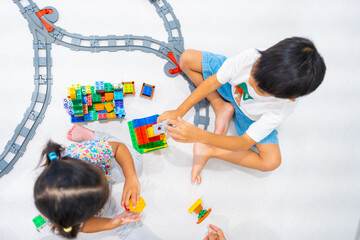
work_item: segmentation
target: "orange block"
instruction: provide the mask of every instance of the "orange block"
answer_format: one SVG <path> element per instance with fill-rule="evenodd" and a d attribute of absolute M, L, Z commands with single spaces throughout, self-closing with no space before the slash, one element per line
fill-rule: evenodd
<path fill-rule="evenodd" d="M 113 100 L 114 98 L 114 93 L 112 92 L 106 92 L 105 95 L 105 101 L 109 102 Z"/>
<path fill-rule="evenodd" d="M 100 103 L 96 103 L 98 104 L 95 104 L 95 111 L 100 111 L 104 110 L 104 104 Z"/>
<path fill-rule="evenodd" d="M 110 112 L 114 110 L 114 104 L 110 102 L 109 102 L 105 104 L 105 108 L 107 112 Z"/>

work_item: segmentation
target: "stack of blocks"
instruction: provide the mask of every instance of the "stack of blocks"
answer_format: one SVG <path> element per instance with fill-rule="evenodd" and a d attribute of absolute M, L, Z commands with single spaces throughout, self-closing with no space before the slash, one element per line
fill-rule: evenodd
<path fill-rule="evenodd" d="M 91 121 L 110 119 L 122 118 L 126 116 L 123 100 L 123 89 L 122 84 L 114 83 L 105 83 L 102 81 L 97 81 L 94 86 L 87 85 L 85 86 L 78 84 L 68 87 L 67 97 L 64 101 L 64 108 L 66 108 L 71 118 L 72 123 L 78 122 Z"/>
<path fill-rule="evenodd" d="M 168 147 L 165 133 L 165 129 L 160 131 L 157 127 L 153 128 L 153 126 L 157 126 L 157 119 L 159 115 L 156 114 L 152 116 L 144 118 L 138 119 L 133 120 L 128 122 L 128 125 L 130 133 L 133 146 L 139 153 L 144 153 Z"/>

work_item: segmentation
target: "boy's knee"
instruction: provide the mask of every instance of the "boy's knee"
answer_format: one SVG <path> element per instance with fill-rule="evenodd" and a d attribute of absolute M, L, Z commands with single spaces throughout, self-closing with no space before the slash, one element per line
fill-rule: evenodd
<path fill-rule="evenodd" d="M 192 64 L 193 58 L 194 50 L 190 49 L 188 49 L 184 51 L 180 57 L 180 67 L 181 69 L 185 69 L 189 67 L 188 66 Z"/>
<path fill-rule="evenodd" d="M 263 159 L 263 162 L 262 166 L 260 170 L 264 172 L 276 170 L 274 169 L 278 168 L 281 164 L 281 156 L 273 156 L 265 159 Z"/>

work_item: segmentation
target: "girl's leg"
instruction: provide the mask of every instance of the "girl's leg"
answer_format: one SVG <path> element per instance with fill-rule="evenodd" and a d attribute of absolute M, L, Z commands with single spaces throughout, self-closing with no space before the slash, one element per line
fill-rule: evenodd
<path fill-rule="evenodd" d="M 263 143 L 265 144 L 256 144 L 259 154 L 251 150 L 239 151 L 231 151 L 215 147 L 208 145 L 202 144 L 196 152 L 194 150 L 194 158 L 192 172 L 192 178 L 193 182 L 197 181 L 199 185 L 201 182 L 200 172 L 202 170 L 209 158 L 217 158 L 235 164 L 245 167 L 255 169 L 262 171 L 271 171 L 275 169 L 280 166 L 281 162 L 281 157 L 279 145 L 277 144 Z"/>
<path fill-rule="evenodd" d="M 67 135 L 67 139 L 75 142 L 79 142 L 86 141 L 94 139 L 94 131 L 80 125 L 74 124 L 73 127 L 68 130 Z"/>
<path fill-rule="evenodd" d="M 206 97 L 209 101 L 214 110 L 216 116 L 215 125 L 215 129 L 214 133 L 219 134 L 226 134 L 229 127 L 230 121 L 234 113 L 234 108 L 230 102 L 224 101 L 217 91 L 214 91 Z M 185 50 L 182 54 L 180 58 L 180 66 L 182 70 L 190 79 L 195 85 L 195 86 L 199 86 L 204 80 L 202 72 L 202 51 L 193 50 L 189 49 L 190 50 Z"/>

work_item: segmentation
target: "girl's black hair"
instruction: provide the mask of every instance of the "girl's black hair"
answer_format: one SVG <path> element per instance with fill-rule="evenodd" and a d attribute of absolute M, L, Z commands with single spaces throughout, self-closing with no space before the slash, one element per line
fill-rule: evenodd
<path fill-rule="evenodd" d="M 291 37 L 283 40 L 268 49 L 264 51 L 260 51 L 261 56 L 254 68 L 253 75 L 258 87 L 265 92 L 273 96 L 280 98 L 295 98 L 306 95 L 314 91 L 322 82 L 325 74 L 326 68 L 324 61 L 312 42 L 309 39 L 297 37 Z"/>
<path fill-rule="evenodd" d="M 39 211 L 50 220 L 53 225 L 53 231 L 56 229 L 61 236 L 68 238 L 75 238 L 80 230 L 81 224 L 92 218 L 105 204 L 109 196 L 110 192 L 104 173 L 96 167 L 81 160 L 68 157 L 60 157 L 64 149 L 60 144 L 49 141 L 42 152 L 40 162 L 45 158 L 46 160 L 43 171 L 38 178 L 34 187 L 34 192 L 35 204 Z M 55 152 L 58 158 L 53 160 L 48 159 L 51 152 Z M 63 230 L 71 227 L 70 233 Z"/>

